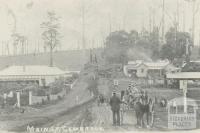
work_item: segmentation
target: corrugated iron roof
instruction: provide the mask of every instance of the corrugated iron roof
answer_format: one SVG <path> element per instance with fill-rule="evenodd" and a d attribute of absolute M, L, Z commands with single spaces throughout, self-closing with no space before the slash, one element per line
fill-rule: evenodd
<path fill-rule="evenodd" d="M 11 75 L 15 76 L 26 75 L 28 76 L 29 75 L 56 75 L 66 74 L 64 73 L 66 72 L 56 67 L 52 67 L 39 65 L 29 65 L 27 66 L 11 66 L 2 70 L 1 72 L 0 70 L 0 76 L 13 76 Z"/>
<path fill-rule="evenodd" d="M 143 64 L 149 68 L 147 69 L 162 69 L 171 63 L 168 62 L 170 61 L 164 61 L 154 62 L 150 62 L 136 61 L 130 61 L 127 66 L 131 68 L 135 68 L 135 69 L 141 65 Z"/>
<path fill-rule="evenodd" d="M 166 76 L 167 78 L 172 79 L 200 79 L 200 72 L 179 72 L 177 73 L 168 73 Z"/>

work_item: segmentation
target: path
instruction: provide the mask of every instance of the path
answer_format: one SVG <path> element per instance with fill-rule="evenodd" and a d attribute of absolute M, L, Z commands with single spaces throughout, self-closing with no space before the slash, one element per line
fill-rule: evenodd
<path fill-rule="evenodd" d="M 25 114 L 17 113 L 9 114 L 5 115 L 1 115 L 0 118 L 1 119 L 0 124 L 1 125 L 0 129 L 4 130 L 19 131 L 25 130 L 27 124 L 31 123 L 34 124 L 40 124 L 43 122 L 48 122 L 53 121 L 55 117 L 60 116 L 58 115 L 62 113 L 73 107 L 76 105 L 78 105 L 90 100 L 92 98 L 88 90 L 86 90 L 87 86 L 87 85 L 85 82 L 81 81 L 79 81 L 74 87 L 72 91 L 61 101 L 54 105 L 52 105 L 36 110 L 38 111 L 28 112 L 23 113 Z M 77 102 L 75 98 L 78 94 L 79 98 L 80 99 L 78 103 Z M 21 128 L 22 126 L 23 128 L 23 129 Z"/>

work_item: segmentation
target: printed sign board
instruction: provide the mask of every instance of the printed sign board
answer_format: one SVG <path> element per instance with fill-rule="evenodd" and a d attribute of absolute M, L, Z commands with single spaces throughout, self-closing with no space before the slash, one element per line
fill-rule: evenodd
<path fill-rule="evenodd" d="M 171 129 L 192 129 L 196 128 L 196 113 L 194 114 L 170 114 L 168 118 L 168 128 Z"/>
<path fill-rule="evenodd" d="M 117 86 L 119 85 L 118 80 L 114 80 L 114 85 Z"/>
<path fill-rule="evenodd" d="M 187 105 L 187 110 L 185 113 L 184 108 L 184 103 L 183 101 L 185 97 L 179 97 L 181 98 L 176 98 L 172 100 L 169 101 L 168 106 L 168 128 L 171 129 L 195 129 L 196 127 L 196 115 L 197 105 L 195 101 L 196 100 L 190 99 L 192 98 L 188 98 L 186 99 Z M 174 104 L 175 103 L 177 104 Z"/>

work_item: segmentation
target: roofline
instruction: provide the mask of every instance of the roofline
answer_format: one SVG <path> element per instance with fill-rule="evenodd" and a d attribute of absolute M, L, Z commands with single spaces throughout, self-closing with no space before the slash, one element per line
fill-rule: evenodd
<path fill-rule="evenodd" d="M 142 62 L 137 65 L 139 66 L 133 67 L 136 69 L 142 65 L 142 64 L 147 67 L 149 68 L 152 67 L 161 67 L 161 69 L 163 69 L 167 67 L 167 66 L 171 64 L 169 63 L 162 66 L 149 66 L 144 62 Z M 125 66 L 130 66 L 134 64 L 128 64 Z"/>
<path fill-rule="evenodd" d="M 3 77 L 6 76 L 54 76 L 65 75 L 67 73 L 62 73 L 64 74 L 57 74 L 51 75 L 53 74 L 47 75 L 0 75 L 0 77 L 3 76 Z M 69 74 L 68 72 L 67 74 Z"/>
<path fill-rule="evenodd" d="M 197 74 L 198 73 L 200 75 L 200 72 L 180 72 L 178 73 L 168 73 L 166 76 L 167 79 L 188 79 L 189 80 L 200 79 L 200 76 L 198 77 L 188 77 L 190 78 L 186 77 L 179 77 L 181 76 L 177 77 L 176 78 L 176 74 L 182 74 L 180 73 L 185 74 L 183 73 L 188 74 L 195 74 L 193 73 Z M 175 76 L 170 76 L 169 78 L 169 75 L 173 75 Z"/>

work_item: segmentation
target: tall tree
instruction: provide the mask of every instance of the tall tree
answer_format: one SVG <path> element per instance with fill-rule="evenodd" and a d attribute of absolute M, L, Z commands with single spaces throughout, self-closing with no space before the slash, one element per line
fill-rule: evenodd
<path fill-rule="evenodd" d="M 192 38 L 189 33 L 185 32 L 177 32 L 175 28 L 170 28 L 170 29 L 166 34 L 165 39 L 166 37 L 166 44 L 162 46 L 161 53 L 162 53 L 161 56 L 163 58 L 167 58 L 171 60 L 174 60 L 176 58 L 184 58 L 186 56 L 191 54 L 191 49 L 190 49 L 193 44 L 192 42 Z M 168 53 L 164 52 L 166 51 L 170 52 Z"/>
<path fill-rule="evenodd" d="M 59 28 L 60 27 L 59 18 L 54 11 L 51 11 L 47 12 L 47 15 L 48 19 L 44 22 L 41 24 L 41 28 L 45 29 L 44 30 L 42 34 L 42 37 L 46 46 L 49 47 L 50 53 L 50 66 L 53 66 L 53 52 L 58 45 L 60 44 L 60 39 L 59 41 L 60 37 Z"/>
<path fill-rule="evenodd" d="M 112 63 L 121 63 L 123 64 L 127 62 L 127 51 L 130 47 L 130 38 L 128 33 L 124 31 L 115 31 L 117 32 L 112 32 L 106 39 L 106 44 L 105 42 L 106 47 L 105 48 L 105 55 L 107 62 Z"/>
<path fill-rule="evenodd" d="M 149 34 L 149 38 L 150 48 L 152 51 L 152 56 L 151 54 L 152 59 L 157 59 L 159 56 L 160 43 L 159 39 L 160 41 L 159 32 L 159 28 L 158 27 L 154 27 L 152 32 Z"/>

